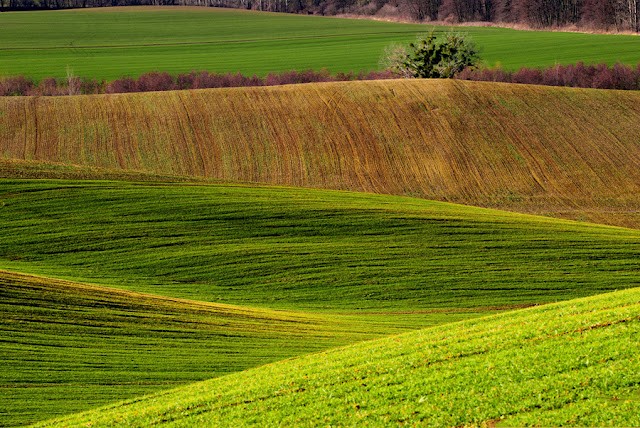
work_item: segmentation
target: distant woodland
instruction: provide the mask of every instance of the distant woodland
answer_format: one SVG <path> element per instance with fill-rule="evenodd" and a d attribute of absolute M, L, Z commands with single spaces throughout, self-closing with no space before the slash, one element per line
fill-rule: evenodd
<path fill-rule="evenodd" d="M 79 8 L 92 7 L 140 5 L 182 5 L 241 8 L 277 12 L 329 15 L 345 14 L 368 15 L 391 18 L 406 18 L 418 21 L 442 21 L 454 23 L 467 22 L 484 22 L 519 25 L 535 28 L 577 28 L 608 31 L 627 31 L 640 32 L 640 0 L 0 0 L 0 11 L 15 10 Z"/>

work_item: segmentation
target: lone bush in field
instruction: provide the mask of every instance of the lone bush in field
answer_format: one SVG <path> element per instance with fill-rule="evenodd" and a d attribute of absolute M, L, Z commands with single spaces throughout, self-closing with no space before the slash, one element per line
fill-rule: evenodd
<path fill-rule="evenodd" d="M 419 38 L 416 42 L 410 44 L 405 48 L 397 46 L 387 50 L 388 62 L 392 71 L 404 77 L 427 78 L 451 78 L 464 69 L 475 65 L 479 60 L 478 50 L 473 42 L 465 35 L 457 33 L 447 33 L 439 36 L 432 32 Z"/>

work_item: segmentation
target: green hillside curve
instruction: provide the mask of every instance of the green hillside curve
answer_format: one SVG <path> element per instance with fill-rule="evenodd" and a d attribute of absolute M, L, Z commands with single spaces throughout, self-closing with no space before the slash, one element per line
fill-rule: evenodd
<path fill-rule="evenodd" d="M 202 185 L 56 180 L 0 180 L 0 268 L 169 296 L 266 308 L 351 313 L 355 311 L 385 314 L 414 312 L 421 324 L 441 311 L 485 311 L 570 299 L 639 285 L 640 254 L 640 231 L 553 219 L 395 196 L 282 187 L 227 185 Z"/>
<path fill-rule="evenodd" d="M 640 426 L 640 359 L 638 355 L 638 339 L 640 335 L 640 289 L 633 289 L 598 296 L 512 312 L 490 317 L 432 328 L 276 363 L 239 373 L 46 423 L 39 426 L 124 426 L 137 427 L 161 424 L 172 427 L 189 426 L 356 426 L 425 425 L 437 427 L 466 426 Z"/>
<path fill-rule="evenodd" d="M 0 426 L 16 426 L 96 407 L 109 403 L 231 373 L 267 363 L 372 338 L 395 330 L 384 326 L 361 323 L 356 320 L 286 311 L 276 311 L 168 298 L 65 281 L 0 271 L 0 359 L 2 363 L 0 374 Z"/>
<path fill-rule="evenodd" d="M 0 98 L 0 159 L 27 161 L 210 179 L 395 194 L 631 227 L 640 227 L 640 92 L 545 87 L 496 83 L 413 79 L 406 80 L 320 84 L 93 96 Z M 13 176 L 21 176 L 19 165 Z"/>
<path fill-rule="evenodd" d="M 0 180 L 0 269 L 66 279 L 62 281 L 3 272 L 0 276 L 1 333 L 0 356 L 5 363 L 0 378 L 0 399 L 9 411 L 0 415 L 0 425 L 38 420 L 252 367 L 260 364 L 393 333 L 466 319 L 496 312 L 638 286 L 640 231 L 504 212 L 405 197 L 349 192 L 250 185 L 70 180 Z M 78 281 L 112 287 L 108 289 L 68 282 Z"/>

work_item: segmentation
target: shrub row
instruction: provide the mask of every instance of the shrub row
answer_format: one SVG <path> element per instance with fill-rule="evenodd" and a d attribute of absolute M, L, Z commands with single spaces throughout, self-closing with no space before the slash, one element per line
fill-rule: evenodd
<path fill-rule="evenodd" d="M 0 79 L 0 96 L 15 96 L 36 95 L 45 96 L 89 94 L 141 92 L 232 87 L 261 86 L 271 86 L 289 84 L 339 81 L 388 79 L 399 77 L 390 71 L 362 73 L 340 73 L 333 75 L 326 70 L 320 71 L 307 70 L 299 72 L 295 71 L 272 73 L 264 77 L 252 76 L 245 76 L 239 73 L 220 74 L 203 71 L 195 71 L 174 76 L 165 72 L 153 72 L 144 74 L 137 78 L 126 77 L 109 82 L 74 77 L 66 79 L 45 78 L 38 83 L 23 76 Z M 640 90 L 640 64 L 634 67 L 618 63 L 611 67 L 605 64 L 589 65 L 580 62 L 574 65 L 557 65 L 546 69 L 522 68 L 516 71 L 506 71 L 499 68 L 489 69 L 476 69 L 468 68 L 457 74 L 456 78 L 465 80 L 484 81 L 607 89 Z"/>
<path fill-rule="evenodd" d="M 618 63 L 611 67 L 605 64 L 589 65 L 580 62 L 573 65 L 557 65 L 546 69 L 522 68 L 513 72 L 505 71 L 499 68 L 491 69 L 465 69 L 455 77 L 466 80 L 516 83 L 589 88 L 630 90 L 640 90 L 640 64 L 634 67 Z"/>
<path fill-rule="evenodd" d="M 271 73 L 264 77 L 253 76 L 249 77 L 238 73 L 217 74 L 204 71 L 195 71 L 174 76 L 165 72 L 152 72 L 144 74 L 137 78 L 126 77 L 109 82 L 85 79 L 75 77 L 64 79 L 45 78 L 38 83 L 23 76 L 0 79 L 0 96 L 16 96 L 37 95 L 44 96 L 115 93 L 162 91 L 189 89 L 258 86 L 270 86 L 290 84 L 338 81 L 387 79 L 395 77 L 390 71 L 363 73 L 340 73 L 333 75 L 326 70 L 318 71 L 308 70 L 306 71 L 291 71 L 279 73 Z"/>

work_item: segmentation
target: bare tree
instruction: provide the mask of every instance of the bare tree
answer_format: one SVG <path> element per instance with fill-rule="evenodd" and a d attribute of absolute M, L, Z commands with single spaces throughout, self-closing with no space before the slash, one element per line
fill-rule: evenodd
<path fill-rule="evenodd" d="M 439 11 L 443 0 L 405 0 L 406 6 L 413 18 L 419 21 L 430 20 L 437 20 Z"/>

